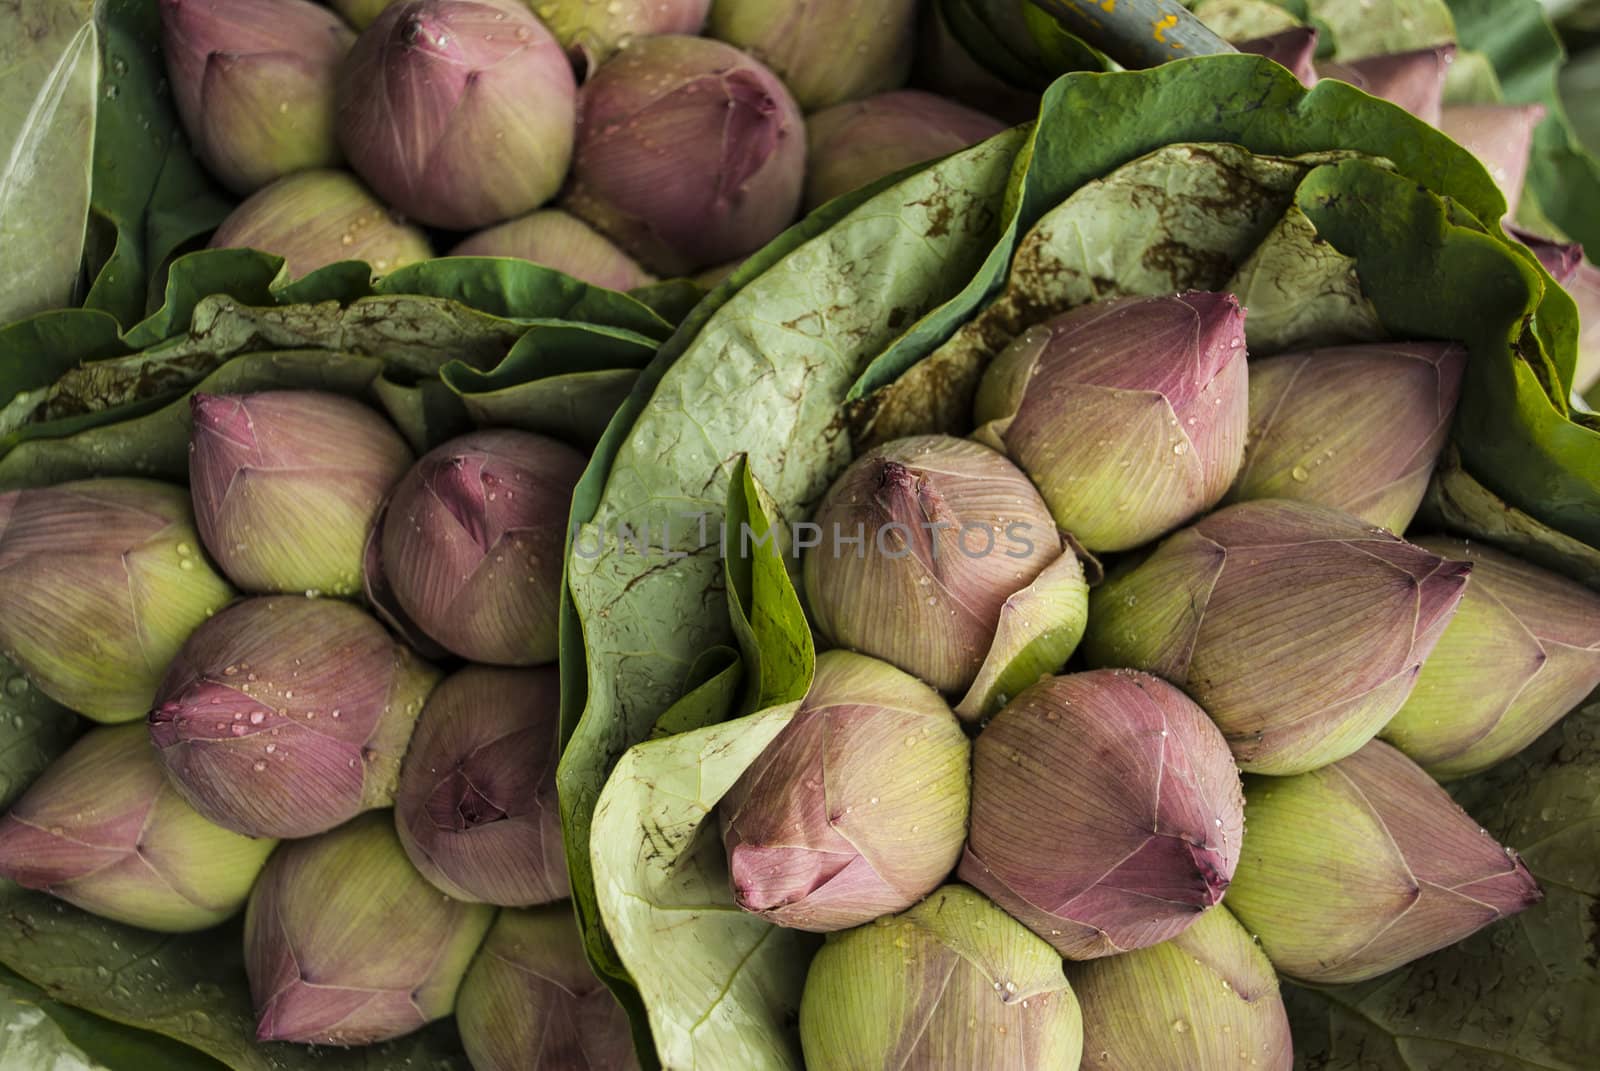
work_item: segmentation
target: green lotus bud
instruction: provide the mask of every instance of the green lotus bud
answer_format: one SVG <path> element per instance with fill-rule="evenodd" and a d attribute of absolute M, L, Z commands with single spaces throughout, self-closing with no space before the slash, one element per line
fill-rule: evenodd
<path fill-rule="evenodd" d="M 1349 755 L 1376 734 L 1400 708 L 1461 597 L 1472 566 L 1447 560 L 1336 510 L 1306 503 L 1265 499 L 1220 510 L 1166 540 L 1141 565 L 1093 590 L 1084 649 L 1092 665 L 1137 667 L 1175 682 L 1202 706 L 1226 735 L 1241 770 L 1292 775 Z"/>
<path fill-rule="evenodd" d="M 1069 978 L 1081 1005 L 1084 1021 L 1084 1067 L 1096 1071 L 1218 1071 L 1235 1068 L 1287 1071 L 1293 1066 L 1293 1052 L 1288 1019 L 1272 964 L 1225 906 L 1217 906 L 1172 940 L 1126 954 L 1094 960 L 1069 967 Z"/>
<path fill-rule="evenodd" d="M 289 173 L 339 164 L 341 156 L 334 134 L 334 74 L 356 37 L 336 15 L 307 0 L 160 0 L 162 51 L 179 114 L 197 152 L 211 173 L 236 193 L 248 194 Z"/>
<path fill-rule="evenodd" d="M 918 436 L 883 444 L 858 457 L 832 485 L 816 511 L 817 543 L 805 552 L 804 584 L 815 627 L 834 644 L 883 659 L 949 694 L 959 693 L 973 683 L 989 649 L 1007 597 L 1030 583 L 1061 551 L 1061 541 L 1046 506 L 1026 477 L 1001 455 L 977 443 L 944 436 Z"/>
<path fill-rule="evenodd" d="M 197 393 L 191 397 L 193 424 L 189 469 L 197 526 L 208 550 L 231 581 L 250 592 L 298 592 L 351 595 L 360 590 L 363 549 L 381 501 L 414 460 L 404 438 L 374 410 L 344 396 L 312 391 L 273 391 L 229 397 Z"/>
<path fill-rule="evenodd" d="M 19 667 L 45 695 L 99 722 L 119 722 L 144 717 L 167 665 L 193 630 L 234 595 L 203 557 L 184 489 L 142 479 L 96 479 L 0 493 L 0 653 Z"/>
<path fill-rule="evenodd" d="M 1086 305 L 1025 331 L 988 367 L 977 394 L 975 438 L 1005 452 L 1033 480 L 1058 523 L 1084 547 L 1095 552 L 1123 550 L 1148 542 L 1216 504 L 1232 482 L 1240 465 L 1248 414 L 1243 308 L 1232 294 L 1191 293 L 1152 298 L 1128 298 Z"/>
<path fill-rule="evenodd" d="M 1318 43 L 1318 32 L 1312 27 L 1290 27 L 1267 35 L 1236 42 L 1235 46 L 1240 52 L 1264 56 L 1289 70 L 1308 88 L 1314 86 L 1319 76 L 1313 65 Z"/>
<path fill-rule="evenodd" d="M 1065 978 L 1059 956 L 1050 947 L 972 889 L 948 884 L 903 914 L 830 936 L 809 967 L 800 1007 L 800 1034 L 806 1067 L 835 1071 L 879 1071 L 884 1068 L 951 1068 L 1020 1071 L 1043 1068 L 1077 1071 L 1084 1037 L 1078 1003 Z"/>
<path fill-rule="evenodd" d="M 894 667 L 861 655 L 832 650 L 818 657 L 812 686 L 794 717 L 721 800 L 720 815 L 735 900 L 742 907 L 780 925 L 819 932 L 842 929 L 905 909 L 935 889 L 953 870 L 966 835 L 970 744 L 949 707 L 937 693 Z"/>
<path fill-rule="evenodd" d="M 698 35 L 706 20 L 711 0 L 611 0 L 604 4 L 588 0 L 532 0 L 534 11 L 568 51 L 581 58 L 589 70 L 636 38 L 673 34 Z"/>
<path fill-rule="evenodd" d="M 1466 364 L 1467 350 L 1457 343 L 1416 342 L 1337 347 L 1250 362 L 1249 374 L 1250 424 L 1243 465 L 1229 495 L 1230 499 L 1294 499 L 1330 506 L 1397 533 L 1405 531 L 1422 500 L 1437 459 L 1447 439 Z"/>
<path fill-rule="evenodd" d="M 616 245 L 576 217 L 560 210 L 546 209 L 488 229 L 471 236 L 454 249 L 452 256 L 484 256 L 521 258 L 552 268 L 594 285 L 624 291 L 654 283 L 656 279 Z"/>
<path fill-rule="evenodd" d="M 1442 781 L 1478 772 L 1520 752 L 1600 685 L 1600 595 L 1571 581 L 1489 547 L 1457 539 L 1436 537 L 1416 540 L 1425 550 L 1473 564 L 1472 580 L 1456 614 L 1426 662 L 1410 697 L 1381 735 Z"/>
<path fill-rule="evenodd" d="M 1320 77 L 1348 82 L 1373 96 L 1388 100 L 1433 125 L 1439 125 L 1447 73 L 1456 55 L 1456 46 L 1447 44 L 1396 53 L 1375 55 L 1343 62 L 1329 61 L 1316 64 L 1316 72 Z"/>
<path fill-rule="evenodd" d="M 430 885 L 408 862 L 389 815 L 373 812 L 319 837 L 285 844 L 271 860 L 250 896 L 245 917 L 245 965 L 258 1019 L 257 1040 L 339 1045 L 361 1045 L 398 1037 L 451 1014 L 462 978 L 493 920 L 494 908 L 454 901 Z"/>
<path fill-rule="evenodd" d="M 963 149 L 1006 129 L 1000 121 L 934 94 L 913 90 L 900 90 L 841 104 L 817 113 L 807 120 L 808 164 L 804 204 L 807 212 L 829 200 L 908 167 Z"/>
<path fill-rule="evenodd" d="M 423 704 L 439 674 L 392 640 L 377 622 L 355 606 L 329 599 L 271 596 L 243 600 L 217 615 L 196 631 L 173 661 L 148 718 L 151 737 L 177 790 L 201 813 L 224 827 L 255 836 L 302 837 L 328 830 L 367 809 L 387 806 L 393 801 L 402 757 Z"/>
<path fill-rule="evenodd" d="M 917 11 L 916 0 L 885 0 L 867 5 L 853 2 L 818 4 L 803 0 L 713 0 L 707 32 L 755 56 L 781 77 L 805 112 L 814 111 L 902 85 L 909 73 Z"/>
<path fill-rule="evenodd" d="M 1447 106 L 1442 109 L 1438 125 L 1445 134 L 1479 158 L 1504 195 L 1512 212 L 1519 203 L 1526 175 L 1535 129 L 1545 116 L 1545 107 L 1540 104 L 1469 104 Z"/>
<path fill-rule="evenodd" d="M 605 233 L 652 271 L 665 275 L 679 275 L 750 254 L 792 223 L 799 207 L 805 168 L 804 126 L 799 110 L 779 78 L 753 58 L 719 42 L 696 37 L 664 36 L 639 40 L 602 65 L 584 86 L 576 152 L 564 207 Z"/>
<path fill-rule="evenodd" d="M 979 736 L 974 749 L 972 826 L 958 874 L 1069 959 L 1089 959 L 1152 945 L 1180 934 L 1223 897 L 1237 861 L 1243 824 L 1241 785 L 1225 739 L 1200 708 L 1170 684 L 1145 674 L 1121 669 L 1045 678 L 1010 701 Z"/>
<path fill-rule="evenodd" d="M 465 977 L 457 997 L 456 1016 L 463 1046 L 474 1071 L 635 1071 L 639 1067 L 626 1013 L 590 968 L 570 902 L 535 909 L 501 911 Z"/>
<path fill-rule="evenodd" d="M 385 201 L 425 224 L 456 230 L 475 229 L 529 212 L 551 198 L 561 186 L 571 158 L 574 134 L 576 85 L 572 69 L 558 42 L 520 0 L 406 0 L 389 6 L 359 38 L 341 72 L 338 93 L 338 136 L 352 166 Z"/>
<path fill-rule="evenodd" d="M 1496 843 L 1422 769 L 1386 743 L 1375 741 L 1329 767 L 1293 777 L 1246 779 L 1246 839 L 1227 906 L 1258 939 L 1273 965 L 1282 973 L 1317 985 L 1356 982 L 1386 973 L 1540 901 L 1540 889 L 1515 852 Z"/>
<path fill-rule="evenodd" d="M 368 262 L 377 274 L 386 274 L 404 266 L 431 258 L 434 254 L 425 235 L 393 214 L 350 174 L 336 171 L 309 171 L 282 178 L 247 199 L 227 217 L 208 243 L 211 248 L 254 248 L 283 258 L 290 278 L 298 278 L 333 263 L 349 260 Z"/>
<path fill-rule="evenodd" d="M 469 665 L 444 681 L 429 697 L 402 766 L 395 804 L 396 825 L 404 848 L 418 870 L 437 887 L 457 899 L 511 906 L 534 905 L 564 898 L 570 893 L 555 784 L 555 769 L 559 754 L 559 682 L 555 668 L 518 670 Z"/>
<path fill-rule="evenodd" d="M 330 5 L 344 17 L 347 22 L 358 30 L 364 30 L 374 22 L 383 11 L 398 0 L 329 0 Z"/>
<path fill-rule="evenodd" d="M 555 440 L 523 431 L 492 430 L 470 433 L 442 445 L 420 459 L 395 490 L 384 520 L 381 549 L 384 575 L 401 610 L 431 638 L 460 657 L 491 664 L 528 665 L 552 661 L 556 654 L 557 624 L 566 524 L 572 492 L 587 462 L 581 453 Z"/>
<path fill-rule="evenodd" d="M 0 877 L 49 893 L 90 912 L 133 926 L 168 932 L 196 931 L 219 923 L 240 908 L 276 842 L 248 838 L 216 826 L 194 811 L 170 786 L 140 724 L 91 729 L 41 774 L 0 822 Z"/>

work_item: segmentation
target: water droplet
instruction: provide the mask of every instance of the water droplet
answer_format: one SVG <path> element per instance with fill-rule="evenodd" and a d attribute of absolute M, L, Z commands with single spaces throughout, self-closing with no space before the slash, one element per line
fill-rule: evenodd
<path fill-rule="evenodd" d="M 1292 479 L 1298 482 L 1304 482 L 1308 480 L 1310 475 L 1308 471 L 1304 466 L 1297 465 L 1292 468 L 1290 475 Z"/>
<path fill-rule="evenodd" d="M 267 763 L 263 760 L 258 760 L 252 764 L 252 769 L 256 772 L 264 772 L 267 768 Z"/>
<path fill-rule="evenodd" d="M 20 697 L 27 691 L 29 686 L 28 681 L 24 677 L 19 675 L 6 681 L 5 688 L 6 693 L 13 697 Z"/>
<path fill-rule="evenodd" d="M 265 713 L 259 710 L 250 712 L 249 719 L 250 723 L 254 725 L 260 725 L 265 719 Z"/>
<path fill-rule="evenodd" d="M 1187 1033 L 1191 1027 L 1186 1020 L 1180 1018 L 1174 1020 L 1171 1025 L 1171 1029 L 1175 1032 L 1180 1034 Z"/>

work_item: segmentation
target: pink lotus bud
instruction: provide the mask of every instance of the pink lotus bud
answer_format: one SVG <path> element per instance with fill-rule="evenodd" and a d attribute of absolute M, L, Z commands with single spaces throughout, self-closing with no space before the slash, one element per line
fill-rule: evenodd
<path fill-rule="evenodd" d="M 243 600 L 212 618 L 194 634 L 171 665 L 149 716 L 150 735 L 176 788 L 199 812 L 226 828 L 254 836 L 303 837 L 328 830 L 364 811 L 393 803 L 401 758 L 422 705 L 439 674 L 392 640 L 378 623 L 354 606 L 331 599 L 273 596 Z"/>
<path fill-rule="evenodd" d="M 1243 465 L 1230 494 L 1230 499 L 1294 499 L 1333 507 L 1397 533 L 1404 532 L 1421 502 L 1440 451 L 1447 440 L 1467 360 L 1466 348 L 1456 343 L 1418 342 L 1336 347 L 1250 362 L 1250 428 Z"/>
<path fill-rule="evenodd" d="M 881 0 L 870 4 L 833 0 L 713 0 L 707 34 L 747 52 L 772 69 L 785 82 L 804 111 L 810 112 L 903 85 L 909 71 L 918 6 L 915 0 Z"/>
<path fill-rule="evenodd" d="M 251 839 L 213 825 L 184 802 L 169 784 L 140 724 L 92 729 L 46 769 L 0 822 L 0 876 L 28 888 L 44 890 L 85 910 L 133 926 L 168 932 L 192 931 L 216 925 L 241 907 L 275 842 Z"/>
<path fill-rule="evenodd" d="M 1317 768 L 1352 753 L 1378 732 L 1403 705 L 1421 668 L 1462 598 L 1472 566 L 1440 557 L 1338 511 L 1307 503 L 1267 500 L 1242 503 L 1214 513 L 1161 543 L 1140 565 L 1093 590 L 1084 648 L 1092 665 L 1143 668 L 1177 684 L 1201 705 L 1226 735 L 1241 770 L 1288 775 Z"/>
<path fill-rule="evenodd" d="M 680 275 L 753 252 L 792 223 L 799 206 L 805 166 L 804 126 L 799 110 L 778 78 L 757 61 L 731 47 L 702 37 L 664 36 L 639 40 L 601 66 L 584 86 L 571 184 L 563 203 L 567 209 L 609 236 L 651 270 L 664 275 Z"/>
<path fill-rule="evenodd" d="M 1390 101 L 1434 126 L 1439 124 L 1446 77 L 1457 51 L 1455 45 L 1440 45 L 1402 52 L 1375 55 L 1343 62 L 1329 61 L 1317 64 L 1316 71 L 1320 77 L 1347 82 L 1371 95 Z"/>
<path fill-rule="evenodd" d="M 340 76 L 338 136 L 353 167 L 385 200 L 424 223 L 463 231 L 528 213 L 554 195 L 563 181 L 572 152 L 576 86 L 571 66 L 554 37 L 519 0 L 408 0 L 390 5 L 359 38 Z"/>
<path fill-rule="evenodd" d="M 245 919 L 245 965 L 258 1018 L 257 1040 L 352 1046 L 403 1036 L 452 1012 L 459 986 L 495 915 L 491 907 L 454 902 L 425 881 L 407 861 L 388 814 L 367 814 L 320 836 L 283 845 L 270 861 L 250 896 Z"/>
<path fill-rule="evenodd" d="M 1442 110 L 1438 126 L 1445 134 L 1479 158 L 1506 198 L 1509 212 L 1514 214 L 1520 201 L 1535 129 L 1545 116 L 1544 105 L 1475 104 L 1446 106 Z"/>
<path fill-rule="evenodd" d="M 1156 944 L 1180 934 L 1223 897 L 1238 858 L 1243 819 L 1239 777 L 1222 734 L 1199 707 L 1168 683 L 1138 672 L 1105 670 L 1043 679 L 1010 702 L 981 733 L 974 747 L 972 828 L 958 874 L 1070 959 L 1091 959 Z"/>
<path fill-rule="evenodd" d="M 209 242 L 210 248 L 251 248 L 282 257 L 290 278 L 298 278 L 325 266 L 342 261 L 365 261 L 380 275 L 434 256 L 426 235 L 394 215 L 351 175 L 336 171 L 308 171 L 285 177 L 255 193 L 224 220 Z"/>
<path fill-rule="evenodd" d="M 848 928 L 909 907 L 937 887 L 955 866 L 967 830 L 969 742 L 947 704 L 933 690 L 885 663 L 841 650 L 820 655 L 812 687 L 794 717 L 721 800 L 720 813 L 735 899 L 742 907 L 780 925 L 819 932 Z"/>
<path fill-rule="evenodd" d="M 160 0 L 163 53 L 179 114 L 196 150 L 212 174 L 237 193 L 248 194 L 289 173 L 339 164 L 341 157 L 334 133 L 334 73 L 354 42 L 354 34 L 335 14 L 307 0 Z"/>
<path fill-rule="evenodd" d="M 363 550 L 379 506 L 390 488 L 412 463 L 412 452 L 396 430 L 373 409 L 340 395 L 311 391 L 273 391 L 247 395 L 223 396 L 195 393 L 191 398 L 193 426 L 189 468 L 197 525 L 208 550 L 233 582 L 250 592 L 313 592 L 344 596 L 359 592 Z"/>
<path fill-rule="evenodd" d="M 624 291 L 651 284 L 657 280 L 608 239 L 571 214 L 557 209 L 545 209 L 477 233 L 464 241 L 452 251 L 452 256 L 484 256 L 520 258 L 553 268 L 593 285 Z"/>
<path fill-rule="evenodd" d="M 383 572 L 401 610 L 432 639 L 464 659 L 500 665 L 531 665 L 552 661 L 556 657 L 557 615 L 567 519 L 571 495 L 587 461 L 579 452 L 555 440 L 523 431 L 492 430 L 470 433 L 442 445 L 420 459 L 395 490 L 385 517 L 381 543 Z"/>
<path fill-rule="evenodd" d="M 1600 268 L 1584 260 L 1577 267 L 1573 277 L 1563 284 L 1577 304 L 1579 312 L 1579 334 L 1577 360 L 1573 380 L 1575 392 L 1580 394 L 1591 391 L 1600 380 Z"/>
<path fill-rule="evenodd" d="M 171 659 L 197 626 L 233 598 L 233 591 L 203 558 L 190 509 L 189 495 L 182 488 L 141 479 L 96 479 L 0 493 L 0 653 L 20 668 L 46 696 L 100 722 L 122 722 L 143 717 Z"/>
<path fill-rule="evenodd" d="M 1488 546 L 1435 536 L 1418 540 L 1418 545 L 1441 556 L 1472 563 L 1472 580 L 1456 614 L 1431 653 L 1407 702 L 1384 729 L 1382 735 L 1441 781 L 1476 773 L 1517 754 L 1583 701 L 1600 683 L 1600 594 Z"/>
<path fill-rule="evenodd" d="M 1234 43 L 1239 52 L 1263 56 L 1288 69 L 1309 89 L 1318 81 L 1318 73 L 1313 64 L 1318 42 L 1318 32 L 1312 27 L 1292 27 L 1271 34 Z"/>
<path fill-rule="evenodd" d="M 537 909 L 501 911 L 461 985 L 456 1012 L 462 1042 L 474 1071 L 635 1071 L 638 1065 L 626 1012 L 590 968 L 571 904 L 561 903 Z"/>
<path fill-rule="evenodd" d="M 1584 249 L 1578 242 L 1566 242 L 1544 237 L 1511 223 L 1505 223 L 1505 231 L 1533 252 L 1541 264 L 1557 283 L 1565 287 L 1574 280 L 1584 262 Z"/>
<path fill-rule="evenodd" d="M 1165 297 L 1120 299 L 1083 306 L 1025 331 L 990 364 L 977 394 L 975 439 L 1005 451 L 1034 482 L 1059 525 L 1090 551 L 1117 551 L 1144 544 L 1216 504 L 1234 480 L 1241 460 L 1248 414 L 1243 310 L 1234 295 L 1192 292 Z"/>
<path fill-rule="evenodd" d="M 805 190 L 805 210 L 810 210 L 829 200 L 911 166 L 963 149 L 1006 129 L 1003 123 L 982 113 L 933 94 L 915 90 L 900 90 L 838 105 L 814 114 L 807 120 L 808 168 Z"/>
<path fill-rule="evenodd" d="M 563 898 L 570 894 L 554 773 L 559 755 L 559 682 L 555 668 L 523 670 L 470 666 L 445 679 L 428 699 L 401 769 L 395 804 L 396 825 L 408 856 L 426 879 L 457 900 L 525 907 Z"/>
<path fill-rule="evenodd" d="M 1281 973 L 1318 985 L 1357 982 L 1386 973 L 1538 902 L 1542 895 L 1530 872 L 1513 851 L 1498 844 L 1421 769 L 1390 745 L 1375 741 L 1331 766 L 1290 778 L 1250 778 L 1246 787 L 1246 839 L 1227 903 Z"/>
<path fill-rule="evenodd" d="M 834 644 L 878 657 L 953 695 L 971 686 L 991 646 L 1007 598 L 1029 584 L 1061 553 L 1061 541 L 1048 511 L 1028 479 L 1001 455 L 977 443 L 943 436 L 920 436 L 893 441 L 866 452 L 846 469 L 827 492 L 814 517 L 820 541 L 805 552 L 804 584 L 814 626 Z"/>
<path fill-rule="evenodd" d="M 976 60 L 950 29 L 939 2 L 928 6 L 921 20 L 915 51 L 913 83 L 1014 124 L 1029 121 L 1036 117 L 1040 106 L 1040 93 L 1004 81 Z"/>

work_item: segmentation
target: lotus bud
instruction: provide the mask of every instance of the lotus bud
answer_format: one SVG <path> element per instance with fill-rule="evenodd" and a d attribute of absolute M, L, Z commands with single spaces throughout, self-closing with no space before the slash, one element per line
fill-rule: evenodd
<path fill-rule="evenodd" d="M 20 668 L 46 696 L 99 722 L 120 722 L 143 717 L 170 660 L 197 626 L 234 596 L 203 556 L 184 489 L 143 479 L 96 479 L 0 493 L 0 654 Z"/>
<path fill-rule="evenodd" d="M 571 1071 L 575 1069 L 634 1071 L 639 1067 L 626 1013 L 589 966 L 571 904 L 561 903 L 535 909 L 501 911 L 466 975 L 457 998 L 456 1016 L 463 1046 L 474 1071 Z"/>
<path fill-rule="evenodd" d="M 363 30 L 370 26 L 386 8 L 397 2 L 397 0 L 329 0 L 330 5 L 344 17 L 345 21 L 358 30 Z"/>
<path fill-rule="evenodd" d="M 363 596 L 368 609 L 406 645 L 426 659 L 437 661 L 449 657 L 449 652 L 429 638 L 401 608 L 383 569 L 381 547 L 383 529 L 388 510 L 388 502 L 384 501 L 380 506 L 368 535 L 363 557 Z"/>
<path fill-rule="evenodd" d="M 528 666 L 555 660 L 557 624 L 566 522 L 572 493 L 587 461 L 574 449 L 544 436 L 509 429 L 472 432 L 446 443 L 424 456 L 398 484 L 385 516 L 381 547 L 384 572 L 399 608 L 432 639 L 459 656 L 481 663 Z"/>
<path fill-rule="evenodd" d="M 642 39 L 601 65 L 584 87 L 572 178 L 563 206 L 606 234 L 655 273 L 677 276 L 749 254 L 789 226 L 799 207 L 805 168 L 804 126 L 798 108 L 779 79 L 757 61 L 722 43 L 697 37 L 665 36 Z"/>
<path fill-rule="evenodd" d="M 275 842 L 244 837 L 210 823 L 183 801 L 169 784 L 140 724 L 92 729 L 41 774 L 0 822 L 0 876 L 28 888 L 45 891 L 92 913 L 134 926 L 167 932 L 195 931 L 220 923 L 242 906 Z"/>
<path fill-rule="evenodd" d="M 1450 138 L 1479 158 L 1506 198 L 1510 211 L 1514 213 L 1520 201 L 1535 129 L 1545 116 L 1544 105 L 1473 104 L 1445 106 L 1442 110 L 1438 126 Z"/>
<path fill-rule="evenodd" d="M 196 151 L 211 173 L 236 193 L 248 194 L 289 173 L 337 165 L 342 158 L 334 134 L 334 74 L 355 40 L 354 34 L 335 14 L 308 0 L 160 0 L 162 50 L 179 115 Z"/>
<path fill-rule="evenodd" d="M 819 932 L 848 928 L 906 908 L 938 887 L 954 867 L 967 831 L 969 742 L 946 702 L 933 690 L 884 662 L 843 651 L 829 651 L 818 657 L 812 686 L 796 714 L 720 802 L 720 815 L 735 899 L 741 907 L 780 925 Z"/>
<path fill-rule="evenodd" d="M 1433 537 L 1416 541 L 1427 551 L 1473 564 L 1472 580 L 1456 614 L 1426 662 L 1410 697 L 1381 735 L 1439 779 L 1453 779 L 1484 770 L 1520 752 L 1600 686 L 1600 595 L 1567 579 L 1489 547 L 1459 539 Z"/>
<path fill-rule="evenodd" d="M 977 393 L 975 438 L 1007 453 L 1034 481 L 1059 526 L 1091 552 L 1118 551 L 1144 544 L 1216 504 L 1232 483 L 1240 464 L 1249 414 L 1243 310 L 1234 295 L 1192 292 L 1164 297 L 1119 299 L 1084 306 L 1025 331 L 991 363 Z"/>
<path fill-rule="evenodd" d="M 1026 477 L 1001 455 L 977 443 L 944 436 L 921 436 L 896 440 L 871 449 L 851 464 L 826 493 L 814 517 L 819 542 L 805 552 L 804 584 L 814 626 L 834 644 L 881 658 L 951 695 L 962 692 L 973 683 L 989 649 L 1008 596 L 1027 585 L 1061 553 L 1061 541 L 1046 506 Z"/>
<path fill-rule="evenodd" d="M 1217 906 L 1172 940 L 1120 956 L 1101 958 L 1071 967 L 1068 976 L 1081 1004 L 1084 1021 L 1085 1068 L 1095 1071 L 1189 1071 L 1235 1067 L 1259 1068 L 1263 1071 L 1291 1071 L 1293 1052 L 1288 1019 L 1272 964 L 1225 906 Z"/>
<path fill-rule="evenodd" d="M 916 0 L 886 0 L 871 4 L 844 2 L 817 4 L 802 0 L 713 0 L 707 34 L 751 54 L 780 76 L 807 113 L 903 85 L 910 70 L 917 14 Z"/>
<path fill-rule="evenodd" d="M 1498 844 L 1417 765 L 1389 745 L 1376 740 L 1336 764 L 1291 778 L 1248 778 L 1246 812 L 1248 834 L 1227 903 L 1281 973 L 1318 985 L 1361 981 L 1386 973 L 1538 902 L 1542 895 L 1530 872 L 1513 851 Z"/>
<path fill-rule="evenodd" d="M 555 783 L 555 769 L 559 753 L 559 683 L 555 668 L 522 670 L 469 665 L 447 679 L 430 695 L 402 766 L 395 804 L 396 825 L 408 857 L 427 880 L 456 899 L 510 906 L 535 905 L 570 895 Z"/>
<path fill-rule="evenodd" d="M 215 616 L 194 634 L 173 662 L 149 716 L 150 735 L 176 788 L 199 812 L 226 828 L 253 836 L 304 837 L 328 830 L 364 811 L 392 804 L 401 760 L 414 724 L 438 673 L 395 643 L 377 622 L 355 606 L 334 600 L 269 595 L 242 601 Z"/>
<path fill-rule="evenodd" d="M 1397 533 L 1404 531 L 1421 503 L 1436 461 L 1448 437 L 1468 355 L 1463 345 L 1443 342 L 1401 342 L 1330 348 L 1251 362 L 1249 373 L 1250 425 L 1243 465 L 1229 496 L 1233 499 L 1293 499 L 1327 505 Z"/>
<path fill-rule="evenodd" d="M 1421 668 L 1461 599 L 1472 566 L 1448 560 L 1338 511 L 1307 503 L 1267 500 L 1231 505 L 1167 539 L 1140 565 L 1093 590 L 1084 649 L 1091 665 L 1139 667 L 1181 686 L 1221 728 L 1241 769 L 1251 772 L 1294 775 L 1348 756 L 1376 734 L 1403 705 Z"/>
<path fill-rule="evenodd" d="M 1109 670 L 1041 679 L 1010 702 L 983 731 L 974 746 L 972 827 L 958 874 L 1069 959 L 1090 959 L 1148 946 L 1177 936 L 1222 898 L 1237 862 L 1243 821 L 1239 775 L 1222 734 L 1199 707 L 1168 683 L 1139 672 Z"/>
<path fill-rule="evenodd" d="M 963 149 L 1006 129 L 1003 123 L 982 113 L 933 94 L 915 90 L 900 90 L 841 104 L 817 113 L 807 120 L 808 164 L 804 203 L 807 212 L 829 200 L 911 166 Z"/>
<path fill-rule="evenodd" d="M 608 239 L 571 214 L 560 210 L 546 209 L 477 233 L 456 247 L 452 255 L 520 258 L 556 269 L 590 284 L 620 291 L 626 291 L 653 283 L 657 279 Z"/>
<path fill-rule="evenodd" d="M 1584 262 L 1584 249 L 1578 242 L 1566 242 L 1547 238 L 1510 223 L 1505 223 L 1504 228 L 1506 232 L 1533 252 L 1541 264 L 1557 283 L 1565 287 L 1574 280 Z"/>
<path fill-rule="evenodd" d="M 603 5 L 589 0 L 537 0 L 532 6 L 539 17 L 569 52 L 581 58 L 589 70 L 637 38 L 674 34 L 697 35 L 704 26 L 711 0 L 614 0 Z"/>
<path fill-rule="evenodd" d="M 367 1044 L 398 1037 L 451 1014 L 462 978 L 493 920 L 494 908 L 453 901 L 425 881 L 408 862 L 388 814 L 368 814 L 321 836 L 284 845 L 267 866 L 249 899 L 245 920 L 245 965 L 258 1019 L 257 1039 L 346 1046 Z"/>
<path fill-rule="evenodd" d="M 1318 32 L 1312 27 L 1292 27 L 1259 37 L 1234 43 L 1239 52 L 1264 56 L 1289 70 L 1308 88 L 1314 87 L 1319 77 L 1313 63 L 1318 43 Z"/>
<path fill-rule="evenodd" d="M 232 582 L 251 592 L 299 591 L 351 596 L 360 590 L 362 556 L 369 529 L 390 486 L 401 477 L 414 459 L 403 437 L 374 410 L 344 396 L 312 391 L 271 391 L 234 397 L 195 393 L 191 398 L 193 426 L 189 469 L 198 530 L 208 550 Z"/>
<path fill-rule="evenodd" d="M 383 199 L 424 224 L 459 230 L 474 229 L 529 212 L 551 198 L 562 184 L 572 153 L 576 90 L 573 72 L 557 41 L 520 0 L 408 0 L 390 5 L 360 37 L 341 73 L 338 95 L 338 137 L 353 167 Z"/>
<path fill-rule="evenodd" d="M 902 914 L 829 937 L 810 965 L 801 1000 L 799 1026 L 805 1065 L 811 1068 L 965 1068 L 1006 1071 L 1046 1068 L 1074 1071 L 1079 1065 L 1084 1037 L 1078 1002 L 1065 978 L 1058 954 L 974 890 L 952 883 Z"/>
<path fill-rule="evenodd" d="M 210 248 L 254 248 L 283 258 L 290 278 L 298 278 L 331 264 L 343 261 L 367 261 L 378 275 L 392 272 L 404 266 L 432 258 L 433 252 L 425 234 L 396 217 L 353 177 L 338 171 L 309 171 L 282 178 L 248 198 L 226 218 L 210 240 Z"/>
<path fill-rule="evenodd" d="M 1332 61 L 1316 64 L 1319 77 L 1344 81 L 1372 95 L 1389 101 L 1433 125 L 1439 125 L 1446 77 L 1456 55 L 1456 46 L 1447 44 L 1396 53 L 1373 55 L 1359 59 L 1339 62 Z"/>

